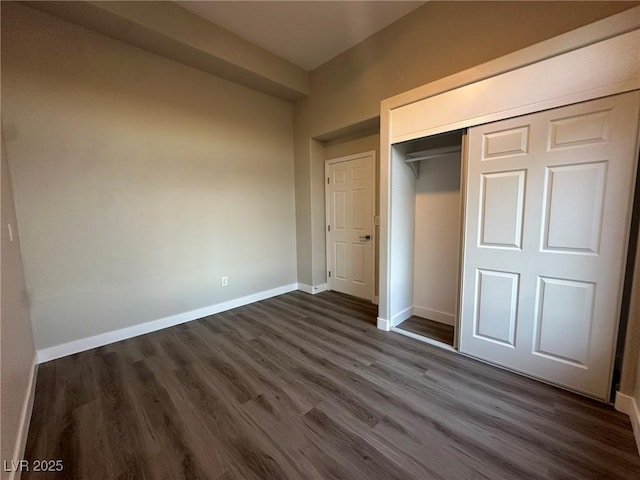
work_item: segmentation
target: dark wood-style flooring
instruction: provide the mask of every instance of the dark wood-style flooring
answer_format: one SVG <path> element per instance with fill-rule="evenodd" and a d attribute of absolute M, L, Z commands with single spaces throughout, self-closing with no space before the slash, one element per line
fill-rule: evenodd
<path fill-rule="evenodd" d="M 628 418 L 608 406 L 396 334 L 375 329 L 376 306 L 330 291 L 315 296 L 294 292 L 213 316 L 40 365 L 35 401 L 26 454 L 27 460 L 62 459 L 63 473 L 24 473 L 22 479 L 249 479 L 424 480 L 491 479 L 640 479 L 640 462 Z"/>
<path fill-rule="evenodd" d="M 426 337 L 430 338 L 449 345 L 453 347 L 454 341 L 454 327 L 428 319 L 415 316 L 413 316 L 398 325 L 398 328 Z"/>

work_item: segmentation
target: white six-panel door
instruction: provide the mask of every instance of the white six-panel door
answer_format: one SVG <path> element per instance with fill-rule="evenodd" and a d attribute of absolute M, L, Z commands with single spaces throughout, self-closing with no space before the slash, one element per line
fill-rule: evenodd
<path fill-rule="evenodd" d="M 476 127 L 469 130 L 462 304 L 460 328 L 460 351 L 602 399 L 608 396 L 614 354 L 637 158 L 637 140 L 640 93 L 632 92 Z"/>
<path fill-rule="evenodd" d="M 373 300 L 374 284 L 373 257 L 373 242 L 374 174 L 374 161 L 373 152 L 361 156 L 347 157 L 343 160 L 327 164 L 327 183 L 326 187 L 327 209 L 328 281 L 330 289 L 370 300 Z"/>

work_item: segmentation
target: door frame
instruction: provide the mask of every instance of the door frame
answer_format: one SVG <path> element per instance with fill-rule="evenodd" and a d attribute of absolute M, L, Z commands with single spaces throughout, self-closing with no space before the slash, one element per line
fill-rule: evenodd
<path fill-rule="evenodd" d="M 366 158 L 368 158 L 372 168 L 371 183 L 371 200 L 370 198 L 372 216 L 371 220 L 372 224 L 371 273 L 372 294 L 369 300 L 373 303 L 376 303 L 376 286 L 377 282 L 375 265 L 376 255 L 377 236 L 376 231 L 376 202 L 375 202 L 377 190 L 376 173 L 376 151 L 373 150 L 364 152 L 325 160 L 324 171 L 325 180 L 329 178 L 329 167 L 335 164 Z M 332 279 L 329 276 L 329 272 L 333 269 L 331 251 L 331 233 L 328 228 L 330 215 L 328 185 L 328 181 L 324 183 L 325 203 L 325 228 L 326 262 L 327 289 L 332 291 L 331 284 Z"/>

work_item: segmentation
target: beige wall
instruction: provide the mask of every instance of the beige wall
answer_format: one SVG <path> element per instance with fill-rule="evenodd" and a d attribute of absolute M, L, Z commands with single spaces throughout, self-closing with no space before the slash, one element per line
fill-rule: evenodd
<path fill-rule="evenodd" d="M 328 141 L 324 143 L 324 157 L 326 160 L 338 158 L 361 153 L 371 151 L 376 151 L 376 164 L 379 160 L 380 134 L 376 133 L 360 137 L 345 139 L 339 139 L 332 141 Z M 376 207 L 376 213 L 379 211 Z"/>
<path fill-rule="evenodd" d="M 306 184 L 308 187 L 311 177 L 311 163 L 298 163 L 295 167 L 296 242 L 297 252 L 297 277 L 299 282 L 310 286 L 314 285 L 312 278 L 312 240 L 311 217 L 311 195 L 309 189 L 303 190 L 298 187 Z M 294 118 L 299 119 L 294 122 L 294 151 L 310 159 L 314 140 L 307 137 L 306 133 L 310 127 L 310 120 L 308 115 L 296 113 L 307 106 L 304 100 L 294 106 Z"/>
<path fill-rule="evenodd" d="M 445 314 L 453 324 L 457 308 L 457 298 L 460 246 L 461 198 L 460 181 L 461 161 L 448 157 L 420 161 L 420 178 L 416 181 L 415 208 L 415 225 L 413 299 L 413 305 L 423 310 L 427 318 L 442 321 L 441 314 Z"/>
<path fill-rule="evenodd" d="M 23 1 L 29 6 L 127 43 L 213 74 L 217 76 L 262 92 L 289 100 L 298 99 L 309 93 L 309 76 L 307 72 L 270 52 L 186 10 L 176 2 L 164 1 L 50 1 Z"/>
<path fill-rule="evenodd" d="M 245 88 L 24 7 L 16 6 L 2 15 L 2 77 L 3 123 L 13 180 L 36 345 L 38 349 L 150 321 L 296 282 L 292 104 Z M 226 274 L 230 286 L 222 288 L 219 281 Z"/>
<path fill-rule="evenodd" d="M 323 203 L 323 155 L 314 155 L 310 145 L 314 138 L 328 139 L 333 133 L 379 116 L 379 102 L 383 99 L 482 63 L 630 8 L 638 2 L 430 2 L 323 65 L 311 73 L 311 93 L 309 98 L 297 102 L 295 110 L 295 156 L 296 174 L 296 216 L 306 220 L 297 226 L 299 248 L 303 239 L 310 254 L 299 252 L 298 273 L 301 278 L 312 278 L 316 285 L 325 282 L 325 266 L 316 264 L 324 261 L 325 241 L 324 230 L 316 227 L 324 224 L 324 210 L 317 207 L 316 202 Z"/>
<path fill-rule="evenodd" d="M 2 135 L 1 166 L 1 248 L 1 287 L 0 348 L 1 354 L 0 389 L 2 396 L 0 418 L 0 459 L 7 461 L 21 459 L 26 433 L 23 429 L 25 418 L 22 413 L 29 415 L 29 395 L 31 387 L 31 379 L 35 363 L 35 353 L 24 278 L 19 236 L 10 177 L 4 140 Z M 13 241 L 9 241 L 9 233 L 7 225 L 11 225 L 13 230 Z M 3 468 L 2 479 L 6 475 Z"/>
<path fill-rule="evenodd" d="M 379 115 L 379 104 L 381 100 L 569 31 L 634 6 L 638 2 L 555 2 L 499 1 L 495 2 L 473 1 L 432 1 L 323 65 L 312 72 L 310 98 L 312 117 L 311 136 L 318 136 Z"/>

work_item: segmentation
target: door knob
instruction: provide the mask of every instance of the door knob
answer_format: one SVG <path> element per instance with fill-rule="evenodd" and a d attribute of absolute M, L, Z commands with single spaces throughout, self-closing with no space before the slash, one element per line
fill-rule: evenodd
<path fill-rule="evenodd" d="M 371 235 L 365 235 L 363 236 L 359 236 L 359 239 L 362 241 L 367 241 L 371 239 Z"/>

